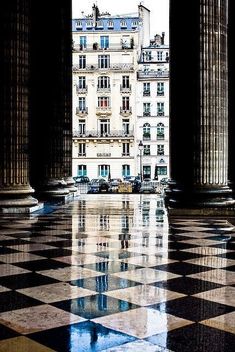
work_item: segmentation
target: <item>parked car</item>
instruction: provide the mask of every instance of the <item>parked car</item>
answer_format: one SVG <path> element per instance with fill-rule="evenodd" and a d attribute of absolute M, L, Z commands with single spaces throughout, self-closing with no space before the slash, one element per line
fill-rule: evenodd
<path fill-rule="evenodd" d="M 134 193 L 138 193 L 141 185 L 141 181 L 140 176 L 125 176 L 124 179 L 124 181 L 130 182 L 132 185 L 132 192 Z"/>
<path fill-rule="evenodd" d="M 107 192 L 110 190 L 110 186 L 108 182 L 104 179 L 102 178 L 98 178 L 96 179 L 92 179 L 90 182 L 89 186 L 88 193 L 99 193 L 104 191 Z"/>
<path fill-rule="evenodd" d="M 112 192 L 116 192 L 118 191 L 118 187 L 122 182 L 123 181 L 119 178 L 114 178 L 110 180 L 110 189 Z"/>
<path fill-rule="evenodd" d="M 141 193 L 155 193 L 156 191 L 156 189 L 154 183 L 150 181 L 143 181 L 141 184 L 139 191 Z"/>
<path fill-rule="evenodd" d="M 90 181 L 88 177 L 86 176 L 77 176 L 73 177 L 73 178 L 75 182 L 75 184 L 82 183 L 89 183 Z"/>

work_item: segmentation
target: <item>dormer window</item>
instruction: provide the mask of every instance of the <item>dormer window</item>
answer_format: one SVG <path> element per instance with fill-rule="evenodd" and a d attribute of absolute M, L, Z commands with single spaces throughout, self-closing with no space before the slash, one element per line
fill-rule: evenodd
<path fill-rule="evenodd" d="M 137 28 L 138 25 L 138 21 L 132 21 L 132 25 L 131 23 L 132 28 Z"/>
<path fill-rule="evenodd" d="M 114 28 L 114 24 L 113 21 L 108 21 L 107 27 L 110 29 Z"/>
<path fill-rule="evenodd" d="M 82 29 L 82 21 L 77 21 L 75 25 L 76 29 L 79 30 L 77 29 Z"/>
<path fill-rule="evenodd" d="M 127 28 L 127 24 L 125 20 L 122 20 L 120 23 L 120 27 L 123 28 Z"/>
<path fill-rule="evenodd" d="M 96 26 L 99 28 L 103 28 L 103 21 L 99 20 L 98 22 L 97 20 Z"/>
<path fill-rule="evenodd" d="M 90 19 L 89 21 L 86 21 L 86 28 L 92 28 L 93 27 L 93 23 Z"/>

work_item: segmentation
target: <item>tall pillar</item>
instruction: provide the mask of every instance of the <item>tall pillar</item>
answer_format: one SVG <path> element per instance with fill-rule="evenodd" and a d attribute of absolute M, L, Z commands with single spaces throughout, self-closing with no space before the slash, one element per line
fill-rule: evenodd
<path fill-rule="evenodd" d="M 29 111 L 29 34 L 30 27 L 29 13 L 30 0 L 14 0 L 0 3 L 0 107 L 0 207 L 1 211 L 10 212 L 31 212 L 39 202 L 31 196 L 34 192 L 29 181 L 29 162 L 28 158 L 29 146 L 29 133 L 28 129 Z"/>
<path fill-rule="evenodd" d="M 235 137 L 234 139 L 235 131 L 235 64 L 234 66 L 235 60 L 235 53 L 234 49 L 235 35 L 235 24 L 234 20 L 235 12 L 235 3 L 233 0 L 229 0 L 229 8 L 228 12 L 229 16 L 228 25 L 228 76 L 229 80 L 228 82 L 229 90 L 228 88 L 229 114 L 229 119 L 228 123 L 229 131 L 229 180 L 234 193 L 235 195 Z"/>
<path fill-rule="evenodd" d="M 31 175 L 32 183 L 39 194 L 45 198 L 62 198 L 67 196 L 70 192 L 69 188 L 65 179 L 71 180 L 72 168 L 72 71 L 71 5 L 71 1 L 58 0 L 44 1 L 32 1 L 32 34 L 31 38 L 32 52 L 32 72 L 31 81 L 32 85 L 31 128 L 31 165 L 32 163 Z"/>
<path fill-rule="evenodd" d="M 228 4 L 227 0 L 183 0 L 179 1 L 171 0 L 170 5 L 170 43 L 171 47 L 170 68 L 170 122 L 171 180 L 167 194 L 167 203 L 170 208 L 186 208 L 199 209 L 202 214 L 204 209 L 218 209 L 232 206 L 234 202 L 231 196 L 231 190 L 228 185 L 228 83 L 227 60 L 227 30 Z M 187 41 L 184 35 L 187 31 Z"/>

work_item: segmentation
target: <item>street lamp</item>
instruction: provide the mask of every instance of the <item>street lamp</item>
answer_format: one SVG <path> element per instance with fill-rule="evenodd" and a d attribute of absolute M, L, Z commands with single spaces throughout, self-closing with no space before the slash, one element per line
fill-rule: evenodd
<path fill-rule="evenodd" d="M 143 141 L 140 141 L 138 147 L 140 154 L 140 178 L 142 183 L 143 178 L 142 171 L 142 154 L 144 147 L 143 143 L 141 142 Z"/>

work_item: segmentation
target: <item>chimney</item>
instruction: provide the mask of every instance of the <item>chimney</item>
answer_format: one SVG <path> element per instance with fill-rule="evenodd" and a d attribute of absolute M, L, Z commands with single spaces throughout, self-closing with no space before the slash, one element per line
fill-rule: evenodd
<path fill-rule="evenodd" d="M 165 32 L 162 32 L 161 40 L 161 44 L 164 45 L 165 41 Z"/>

